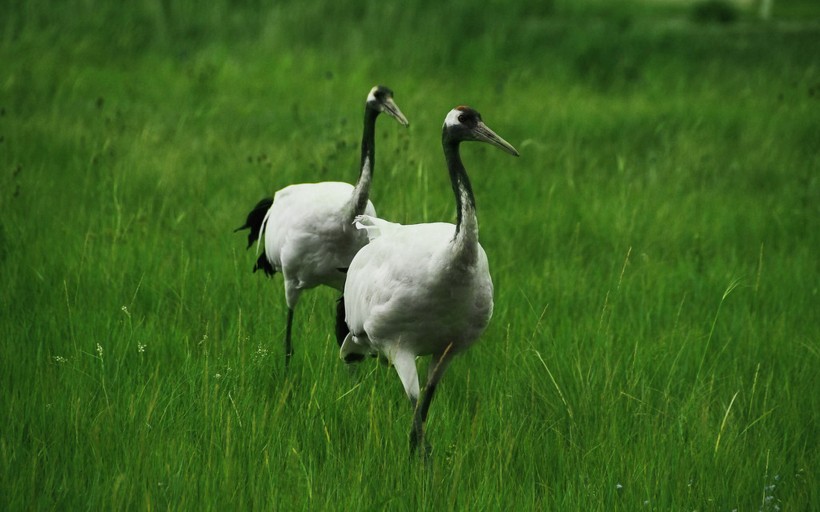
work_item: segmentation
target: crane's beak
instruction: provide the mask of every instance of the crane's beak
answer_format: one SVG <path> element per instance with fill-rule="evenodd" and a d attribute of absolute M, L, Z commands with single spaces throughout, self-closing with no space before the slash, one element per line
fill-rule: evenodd
<path fill-rule="evenodd" d="M 481 121 L 480 120 L 476 127 L 472 131 L 476 141 L 486 142 L 495 146 L 514 156 L 519 156 L 518 151 L 509 143 L 499 136 Z"/>
<path fill-rule="evenodd" d="M 383 102 L 384 111 L 389 115 L 397 120 L 401 125 L 405 126 L 409 126 L 409 122 L 399 108 L 392 98 L 388 98 Z"/>

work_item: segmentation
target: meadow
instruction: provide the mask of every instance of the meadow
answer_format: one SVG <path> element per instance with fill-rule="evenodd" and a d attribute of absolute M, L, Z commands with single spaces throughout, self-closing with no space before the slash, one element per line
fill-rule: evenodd
<path fill-rule="evenodd" d="M 820 510 L 820 315 L 820 10 L 812 1 L 776 2 L 768 22 L 741 8 L 731 23 L 693 15 L 693 2 L 516 1 L 388 2 L 342 0 L 326 3 L 245 1 L 104 3 L 11 1 L 0 24 L 0 418 L 0 510 L 650 510 Z M 393 369 L 369 360 L 350 368 L 339 360 L 333 329 L 335 291 L 320 288 L 304 294 L 296 314 L 293 361 L 286 372 L 282 344 L 286 310 L 281 281 L 250 272 L 256 257 L 234 230 L 257 200 L 290 183 L 357 179 L 364 96 L 377 82 L 390 86 L 411 127 L 382 118 L 377 125 L 377 160 L 371 197 L 381 217 L 398 222 L 454 221 L 455 209 L 441 150 L 441 122 L 452 107 L 466 103 L 522 154 L 516 159 L 483 144 L 465 144 L 462 152 L 476 195 L 481 237 L 495 282 L 495 316 L 480 342 L 451 365 L 433 402 L 426 432 L 434 450 L 426 462 L 410 456 L 407 437 L 412 411 Z"/>

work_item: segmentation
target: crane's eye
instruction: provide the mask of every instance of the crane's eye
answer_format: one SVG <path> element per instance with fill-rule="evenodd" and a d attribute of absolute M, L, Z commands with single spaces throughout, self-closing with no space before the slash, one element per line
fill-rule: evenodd
<path fill-rule="evenodd" d="M 467 118 L 465 114 L 460 114 L 458 117 L 458 121 L 461 123 L 466 123 L 466 120 Z"/>

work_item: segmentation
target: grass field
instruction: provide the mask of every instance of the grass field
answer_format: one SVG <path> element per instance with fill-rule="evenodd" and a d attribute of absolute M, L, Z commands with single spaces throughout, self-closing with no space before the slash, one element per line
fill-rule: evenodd
<path fill-rule="evenodd" d="M 629 510 L 820 510 L 820 297 L 820 9 L 812 2 L 774 2 L 772 21 L 762 22 L 743 9 L 732 24 L 693 18 L 692 2 L 487 2 L 479 11 L 467 2 L 281 2 L 132 2 L 107 4 L 13 0 L 0 23 L 0 418 L 0 510 Z M 320 288 L 304 295 L 296 314 L 294 361 L 285 373 L 283 347 L 285 307 L 281 281 L 250 273 L 255 257 L 234 229 L 257 200 L 294 181 L 356 180 L 363 100 L 376 82 L 391 86 L 411 128 L 383 119 L 377 125 L 377 165 L 372 197 L 382 218 L 407 223 L 456 218 L 440 145 L 440 124 L 451 107 L 466 103 L 481 111 L 487 124 L 522 152 L 518 160 L 484 145 L 466 144 L 462 153 L 476 193 L 481 234 L 496 285 L 494 318 L 480 343 L 450 366 L 431 409 L 427 433 L 434 450 L 427 464 L 408 456 L 411 409 L 393 369 L 369 361 L 351 370 L 340 361 L 332 327 L 335 292 Z"/>

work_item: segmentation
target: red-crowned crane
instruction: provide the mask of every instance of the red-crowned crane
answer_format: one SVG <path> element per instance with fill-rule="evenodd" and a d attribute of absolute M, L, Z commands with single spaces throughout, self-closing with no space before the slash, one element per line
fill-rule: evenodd
<path fill-rule="evenodd" d="M 361 164 L 359 177 L 355 186 L 342 182 L 323 182 L 290 185 L 276 192 L 273 199 L 267 198 L 259 202 L 249 214 L 245 224 L 236 230 L 249 229 L 248 248 L 259 238 L 263 250 L 254 267 L 254 271 L 261 269 L 270 277 L 279 272 L 283 274 L 287 308 L 285 347 L 286 368 L 293 354 L 291 337 L 294 311 L 302 291 L 321 285 L 327 285 L 342 291 L 347 269 L 357 251 L 369 242 L 366 234 L 356 229 L 352 221 L 362 214 L 376 216 L 373 204 L 368 200 L 375 163 L 375 124 L 380 113 L 385 112 L 406 127 L 409 123 L 393 99 L 393 90 L 383 86 L 375 86 L 370 90 L 365 104 L 364 123 L 361 148 Z"/>
<path fill-rule="evenodd" d="M 454 356 L 470 347 L 486 328 L 493 312 L 493 287 L 486 255 L 478 240 L 478 227 L 474 194 L 459 152 L 462 141 L 488 142 L 517 157 L 517 150 L 486 126 L 477 111 L 461 105 L 448 113 L 443 124 L 442 145 L 455 197 L 458 224 L 436 223 L 400 225 L 365 216 L 357 217 L 357 227 L 368 232 L 371 242 L 357 253 L 350 265 L 344 290 L 345 318 L 349 331 L 341 347 L 340 356 L 347 361 L 356 360 L 367 354 L 381 356 L 393 365 L 414 408 L 414 414 L 410 436 L 411 452 L 423 441 L 424 426 L 436 386 Z M 415 358 L 431 354 L 424 396 L 419 404 L 420 390 Z"/>

